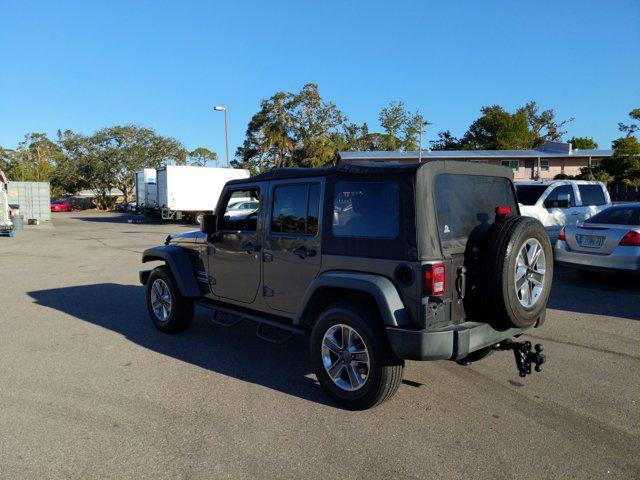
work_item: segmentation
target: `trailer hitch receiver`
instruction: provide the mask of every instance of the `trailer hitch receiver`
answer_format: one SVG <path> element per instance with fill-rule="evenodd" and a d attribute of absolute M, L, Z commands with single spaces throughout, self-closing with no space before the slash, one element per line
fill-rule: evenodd
<path fill-rule="evenodd" d="M 513 350 L 517 369 L 520 377 L 525 377 L 532 372 L 531 366 L 535 364 L 534 368 L 536 372 L 541 372 L 541 367 L 545 360 L 545 356 L 542 352 L 544 347 L 540 344 L 536 344 L 533 352 L 531 341 L 519 342 L 508 339 L 492 346 L 492 349 L 502 351 Z"/>

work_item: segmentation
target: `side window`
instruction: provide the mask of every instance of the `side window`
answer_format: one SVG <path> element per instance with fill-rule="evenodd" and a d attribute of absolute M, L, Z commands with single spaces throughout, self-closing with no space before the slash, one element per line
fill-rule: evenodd
<path fill-rule="evenodd" d="M 320 192 L 319 184 L 316 183 L 312 184 L 303 184 L 278 186 L 274 188 L 273 204 L 271 222 L 271 233 L 277 233 L 307 235 L 316 235 L 318 230 L 319 191 Z"/>
<path fill-rule="evenodd" d="M 260 200 L 259 189 L 246 189 L 244 190 L 236 190 L 227 198 L 223 218 L 221 224 L 221 230 L 225 231 L 246 232 L 255 232 L 257 228 L 257 219 Z M 238 208 L 246 206 L 250 208 Z"/>
<path fill-rule="evenodd" d="M 399 232 L 399 187 L 396 182 L 386 181 L 381 182 L 347 181 L 338 181 L 335 186 L 332 227 L 333 235 L 339 237 L 356 237 L 389 239 L 397 237 Z"/>
<path fill-rule="evenodd" d="M 602 205 L 606 204 L 606 199 L 603 191 L 601 186 L 596 184 L 594 185 L 585 184 L 581 185 L 578 185 L 578 187 L 583 206 L 591 206 Z"/>
<path fill-rule="evenodd" d="M 573 189 L 571 185 L 561 185 L 552 190 L 545 200 L 544 205 L 545 208 L 564 208 L 559 206 L 559 200 L 561 200 L 561 196 L 565 195 L 569 195 L 569 207 L 575 206 L 575 202 Z"/>

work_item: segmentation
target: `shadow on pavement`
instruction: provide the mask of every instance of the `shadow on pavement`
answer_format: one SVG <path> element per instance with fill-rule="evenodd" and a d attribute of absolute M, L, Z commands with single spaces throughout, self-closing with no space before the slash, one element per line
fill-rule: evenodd
<path fill-rule="evenodd" d="M 28 292 L 37 304 L 61 311 L 82 320 L 119 333 L 131 341 L 143 347 L 211 371 L 260 385 L 314 402 L 334 406 L 325 396 L 316 381 L 306 377 L 310 370 L 308 365 L 306 339 L 298 337 L 284 345 L 274 345 L 258 339 L 255 335 L 256 325 L 248 320 L 233 328 L 225 328 L 210 323 L 206 318 L 206 311 L 197 310 L 193 323 L 187 331 L 177 335 L 164 334 L 156 330 L 148 316 L 146 308 L 144 287 L 106 283 Z"/>
<path fill-rule="evenodd" d="M 554 280 L 548 307 L 553 309 L 598 315 L 640 320 L 640 277 L 609 274 L 596 275 L 592 278 L 585 278 L 573 269 L 555 267 Z"/>

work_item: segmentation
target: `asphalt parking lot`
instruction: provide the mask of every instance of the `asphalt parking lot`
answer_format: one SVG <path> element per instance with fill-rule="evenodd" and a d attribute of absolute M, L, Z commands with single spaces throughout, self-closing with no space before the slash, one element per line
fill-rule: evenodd
<path fill-rule="evenodd" d="M 176 337 L 157 332 L 146 315 L 143 287 L 137 282 L 141 251 L 163 241 L 167 234 L 194 228 L 180 225 L 128 223 L 121 214 L 54 214 L 53 225 L 19 231 L 13 239 L 0 238 L 0 478 L 430 478 L 639 478 L 640 466 L 640 281 L 610 277 L 586 281 L 570 270 L 557 270 L 546 323 L 530 340 L 544 343 L 548 359 L 542 374 L 519 379 L 510 353 L 497 353 L 467 368 L 449 362 L 407 363 L 404 384 L 392 401 L 367 412 L 347 412 L 326 399 L 309 370 L 304 338 L 279 346 L 266 343 L 254 336 L 255 326 L 248 321 L 230 330 L 210 323 L 205 312 L 198 312 L 190 330 Z"/>

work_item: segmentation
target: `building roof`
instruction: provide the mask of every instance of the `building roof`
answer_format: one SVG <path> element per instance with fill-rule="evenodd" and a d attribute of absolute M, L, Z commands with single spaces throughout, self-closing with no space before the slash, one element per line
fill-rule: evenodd
<path fill-rule="evenodd" d="M 563 151 L 543 150 L 448 150 L 438 151 L 422 150 L 422 158 L 426 160 L 441 159 L 489 159 L 493 158 L 497 159 L 512 158 L 561 158 L 574 157 L 578 158 L 597 157 L 610 157 L 614 151 L 605 149 L 598 149 Z M 418 151 L 346 151 L 340 153 L 341 159 L 345 161 L 353 161 L 408 160 L 417 160 L 420 156 Z"/>

